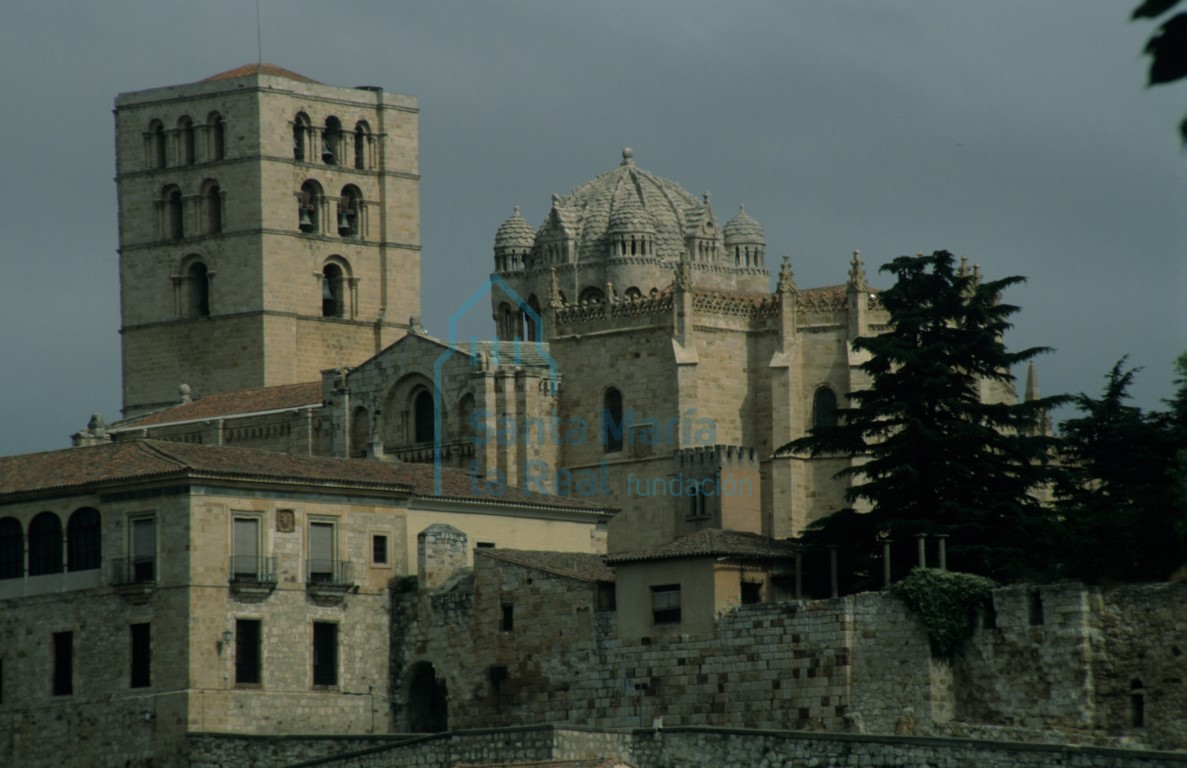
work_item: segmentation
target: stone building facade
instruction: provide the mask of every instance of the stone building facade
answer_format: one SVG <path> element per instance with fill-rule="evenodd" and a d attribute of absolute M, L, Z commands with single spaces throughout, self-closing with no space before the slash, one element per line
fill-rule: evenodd
<path fill-rule="evenodd" d="M 505 497 L 497 502 L 469 493 L 469 477 L 450 469 L 438 494 L 419 467 L 404 464 L 290 456 L 274 452 L 148 440 L 130 441 L 0 459 L 0 765 L 188 765 L 186 737 L 193 732 L 367 734 L 390 732 L 390 594 L 392 585 L 417 570 L 417 536 L 432 520 L 479 537 L 505 536 L 590 553 L 603 549 L 607 511 L 576 500 Z"/>

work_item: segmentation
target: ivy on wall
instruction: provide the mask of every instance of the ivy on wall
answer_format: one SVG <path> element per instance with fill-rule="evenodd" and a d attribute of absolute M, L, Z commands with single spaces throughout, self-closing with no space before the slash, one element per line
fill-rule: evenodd
<path fill-rule="evenodd" d="M 933 657 L 950 660 L 963 643 L 973 633 L 976 612 L 990 597 L 990 591 L 999 585 L 992 580 L 978 575 L 935 569 L 915 568 L 906 578 L 890 586 L 890 592 L 904 602 L 910 610 L 918 616 L 927 630 Z"/>

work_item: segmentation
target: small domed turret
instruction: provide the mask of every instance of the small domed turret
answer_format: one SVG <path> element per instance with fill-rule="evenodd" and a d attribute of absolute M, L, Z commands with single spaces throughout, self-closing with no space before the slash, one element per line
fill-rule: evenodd
<path fill-rule="evenodd" d="M 723 226 L 723 237 L 726 250 L 733 253 L 736 267 L 762 267 L 765 248 L 765 234 L 758 222 L 746 213 L 743 206 L 739 206 L 739 213 Z"/>
<path fill-rule="evenodd" d="M 495 259 L 495 267 L 497 272 L 519 271 L 525 268 L 526 257 L 532 247 L 536 234 L 535 229 L 521 216 L 519 207 L 516 206 L 513 213 L 499 228 L 496 234 L 494 243 Z"/>

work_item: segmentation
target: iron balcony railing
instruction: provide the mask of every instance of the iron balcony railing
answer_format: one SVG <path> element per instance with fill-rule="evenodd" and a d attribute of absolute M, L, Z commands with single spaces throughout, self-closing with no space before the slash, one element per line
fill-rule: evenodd
<path fill-rule="evenodd" d="M 230 582 L 241 583 L 275 584 L 277 580 L 276 571 L 276 558 L 272 557 L 239 555 L 230 557 Z"/>
<path fill-rule="evenodd" d="M 155 582 L 157 573 L 155 556 L 133 556 L 131 557 L 116 558 L 111 561 L 112 569 L 112 580 L 114 585 L 122 585 Z"/>
<path fill-rule="evenodd" d="M 351 564 L 349 561 L 321 559 L 308 559 L 306 563 L 306 583 L 310 585 L 316 585 L 340 587 L 348 587 L 353 585 Z"/>

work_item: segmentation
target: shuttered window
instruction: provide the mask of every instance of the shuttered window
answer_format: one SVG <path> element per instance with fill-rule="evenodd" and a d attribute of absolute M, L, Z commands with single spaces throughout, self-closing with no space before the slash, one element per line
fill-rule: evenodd
<path fill-rule="evenodd" d="M 140 518 L 132 521 L 132 569 L 135 581 L 151 581 L 155 579 L 155 563 L 156 545 L 155 522 L 154 518 Z"/>
<path fill-rule="evenodd" d="M 261 573 L 260 554 L 260 520 L 256 518 L 235 517 L 233 521 L 232 566 L 232 572 L 233 576 L 250 577 L 256 577 Z"/>
<path fill-rule="evenodd" d="M 332 523 L 326 523 L 312 522 L 309 527 L 308 552 L 310 582 L 333 580 L 335 567 L 334 548 L 335 528 Z"/>

